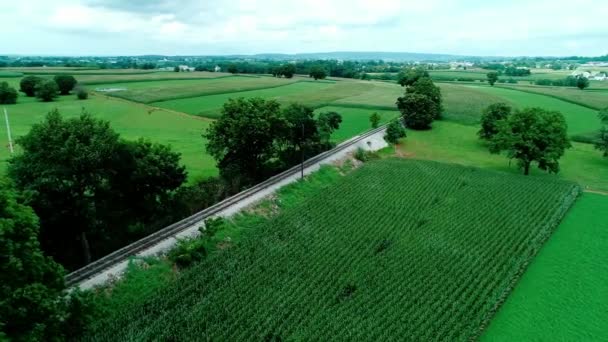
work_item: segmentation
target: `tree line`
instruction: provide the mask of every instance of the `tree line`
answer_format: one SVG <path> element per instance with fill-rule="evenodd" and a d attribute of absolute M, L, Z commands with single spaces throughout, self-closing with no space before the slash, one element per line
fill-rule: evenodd
<path fill-rule="evenodd" d="M 88 98 L 88 92 L 83 86 L 77 86 L 77 81 L 72 75 L 57 75 L 51 79 L 35 76 L 27 76 L 22 78 L 20 82 L 20 91 L 24 93 L 26 97 L 35 97 L 44 102 L 51 102 L 60 95 L 68 95 L 74 90 L 78 99 L 84 100 Z M 15 104 L 19 95 L 16 89 L 12 87 L 6 82 L 0 82 L 0 104 Z"/>

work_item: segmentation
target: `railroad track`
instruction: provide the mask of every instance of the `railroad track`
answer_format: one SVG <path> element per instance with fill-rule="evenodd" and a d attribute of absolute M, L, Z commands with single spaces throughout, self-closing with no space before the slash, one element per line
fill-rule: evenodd
<path fill-rule="evenodd" d="M 299 173 L 301 169 L 301 165 L 297 165 L 287 170 L 232 196 L 225 199 L 184 219 L 183 219 L 109 254 L 83 267 L 68 274 L 65 278 L 66 284 L 70 287 L 82 282 L 110 268 L 119 263 L 152 247 L 165 240 L 173 237 L 182 231 L 198 223 L 202 223 L 206 219 L 220 212 L 241 201 L 259 193 L 267 188 Z M 343 142 L 334 148 L 311 158 L 304 162 L 304 168 L 312 166 L 335 154 L 340 152 L 385 129 L 386 124 L 377 128 Z"/>

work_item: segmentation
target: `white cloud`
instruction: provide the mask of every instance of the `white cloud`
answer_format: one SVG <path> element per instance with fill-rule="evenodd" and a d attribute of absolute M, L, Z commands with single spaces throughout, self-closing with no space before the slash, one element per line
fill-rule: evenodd
<path fill-rule="evenodd" d="M 580 0 L 575 4 L 569 1 L 519 0 L 498 3 L 480 0 L 436 0 L 414 1 L 386 0 L 311 0 L 296 2 L 277 0 L 198 1 L 147 0 L 143 1 L 101 0 L 31 0 L 13 3 L 0 13 L 0 21 L 7 32 L 3 36 L 3 53 L 46 54 L 201 54 L 334 51 L 401 51 L 447 53 L 478 55 L 595 55 L 608 53 L 605 43 L 608 33 L 605 16 L 608 11 L 608 2 L 603 0 Z"/>

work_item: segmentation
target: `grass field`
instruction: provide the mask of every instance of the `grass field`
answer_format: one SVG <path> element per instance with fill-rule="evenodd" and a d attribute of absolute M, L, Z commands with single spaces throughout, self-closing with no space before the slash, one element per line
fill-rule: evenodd
<path fill-rule="evenodd" d="M 566 101 L 596 109 L 600 109 L 608 107 L 608 89 L 589 89 L 582 91 L 578 88 L 564 87 L 535 86 L 533 85 L 504 85 L 502 84 L 497 86 L 540 94 L 558 98 Z"/>
<path fill-rule="evenodd" d="M 421 131 L 407 130 L 407 136 L 400 146 L 401 154 L 407 157 L 448 162 L 502 171 L 510 173 L 520 173 L 515 161 L 510 162 L 505 156 L 490 154 L 483 142 L 479 140 L 476 134 L 479 128 L 450 122 L 440 121 L 433 123 L 433 129 L 428 131 Z M 580 143 L 573 143 L 573 147 L 567 150 L 565 155 L 560 161 L 560 171 L 558 175 L 548 174 L 532 166 L 530 174 L 550 179 L 565 179 L 577 182 L 583 186 L 588 188 L 608 191 L 608 158 L 604 158 L 599 151 L 595 150 L 592 145 Z M 386 151 L 393 154 L 392 148 Z"/>
<path fill-rule="evenodd" d="M 377 112 L 381 117 L 381 124 L 389 121 L 399 116 L 399 112 L 395 110 L 391 111 L 387 110 L 377 110 L 362 108 L 328 106 L 319 108 L 315 112 L 317 113 L 331 111 L 341 114 L 343 120 L 338 130 L 332 134 L 332 139 L 336 142 L 341 142 L 371 129 L 371 125 L 369 118 L 372 113 Z"/>
<path fill-rule="evenodd" d="M 480 69 L 470 69 L 468 70 L 444 70 L 428 71 L 431 77 L 438 80 L 452 80 L 460 78 L 471 78 L 479 80 L 487 80 L 487 74 L 492 70 Z M 498 76 L 504 79 L 513 78 L 519 81 L 527 81 L 539 79 L 562 79 L 572 74 L 572 71 L 566 70 L 560 70 L 556 71 L 548 69 L 531 69 L 531 75 L 527 76 L 518 76 L 520 77 L 504 75 Z"/>
<path fill-rule="evenodd" d="M 147 81 L 137 82 L 115 83 L 103 84 L 93 89 L 125 89 L 127 90 L 108 92 L 107 95 L 118 97 L 137 102 L 147 103 L 195 97 L 199 96 L 216 94 L 233 93 L 249 90 L 253 90 L 284 86 L 296 82 L 296 79 L 287 79 L 268 77 L 232 76 L 230 77 L 182 80 Z"/>
<path fill-rule="evenodd" d="M 225 340 L 319 340 L 380 340 L 395 337 L 416 340 L 465 340 L 477 336 L 531 258 L 551 233 L 573 201 L 576 187 L 572 183 L 512 175 L 432 162 L 391 159 L 370 163 L 294 205 L 280 208 L 278 215 L 242 220 L 242 237 L 236 245 L 220 250 L 189 270 L 141 303 L 123 306 L 96 322 L 91 340 L 169 340 L 183 336 L 196 336 L 200 339 Z"/>
<path fill-rule="evenodd" d="M 200 134 L 209 124 L 208 120 L 160 109 L 149 111 L 153 108 L 144 105 L 117 99 L 110 98 L 99 95 L 92 95 L 88 100 L 82 101 L 76 100 L 74 95 L 60 97 L 56 102 L 45 103 L 37 101 L 33 98 L 19 97 L 19 104 L 6 106 L 9 112 L 12 133 L 14 138 L 27 133 L 32 124 L 42 121 L 45 115 L 51 110 L 57 108 L 66 117 L 74 117 L 80 114 L 83 108 L 97 117 L 110 121 L 112 127 L 126 139 L 148 138 L 152 141 L 171 145 L 174 150 L 182 153 L 182 163 L 186 165 L 191 179 L 218 174 L 214 160 L 205 153 L 204 141 Z M 6 131 L 3 123 L 0 127 L 0 161 L 2 171 L 9 155 Z"/>
<path fill-rule="evenodd" d="M 498 87 L 480 86 L 467 85 L 463 87 L 468 87 L 478 91 L 486 93 L 493 96 L 500 97 L 515 105 L 516 108 L 531 107 L 540 107 L 549 110 L 553 110 L 560 111 L 564 116 L 568 125 L 568 131 L 570 135 L 587 134 L 599 130 L 600 126 L 597 116 L 597 110 L 595 110 L 547 96 Z"/>
<path fill-rule="evenodd" d="M 590 193 L 585 193 L 576 203 L 567 215 L 551 238 L 541 250 L 490 325 L 481 341 L 608 341 L 608 264 L 605 262 L 608 258 L 608 222 L 602 213 L 608 213 L 608 196 Z"/>
<path fill-rule="evenodd" d="M 483 110 L 493 103 L 503 102 L 514 107 L 514 104 L 507 98 L 491 94 L 466 85 L 445 83 L 438 83 L 442 93 L 444 110 L 444 118 L 447 120 L 467 124 L 479 124 Z"/>

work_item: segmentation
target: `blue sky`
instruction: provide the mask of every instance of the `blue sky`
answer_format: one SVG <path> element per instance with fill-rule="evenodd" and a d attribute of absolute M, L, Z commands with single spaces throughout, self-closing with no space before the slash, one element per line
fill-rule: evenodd
<path fill-rule="evenodd" d="M 1 54 L 88 55 L 127 55 L 150 54 L 185 55 L 322 52 L 333 51 L 386 51 L 498 56 L 543 55 L 581 55 L 592 56 L 608 54 L 608 0 L 551 1 L 435 0 L 413 1 L 385 0 L 302 0 L 298 1 L 276 0 L 241 0 L 229 1 L 207 0 L 52 0 L 22 0 L 3 3 L 0 13 L 0 21 L 3 27 Z"/>

